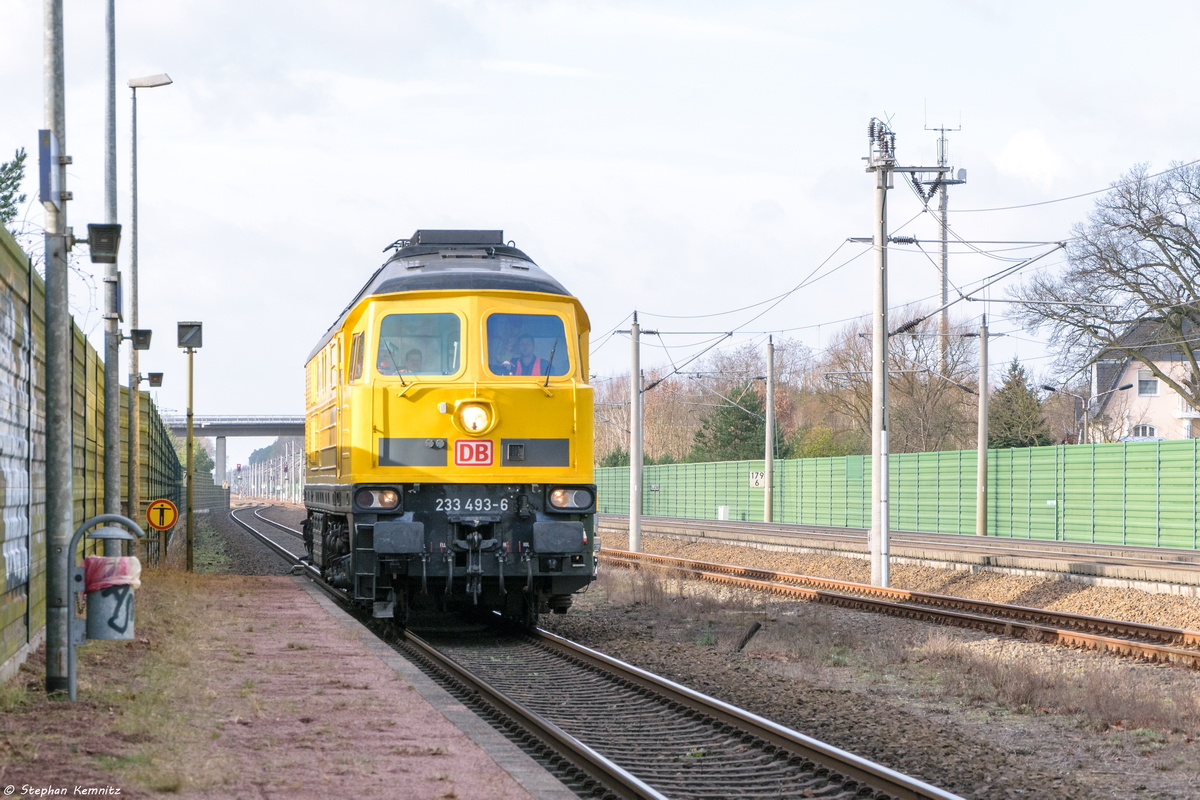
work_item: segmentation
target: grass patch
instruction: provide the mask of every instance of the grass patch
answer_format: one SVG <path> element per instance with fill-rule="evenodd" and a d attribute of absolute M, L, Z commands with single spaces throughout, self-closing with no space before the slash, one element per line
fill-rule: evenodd
<path fill-rule="evenodd" d="M 196 573 L 228 573 L 232 564 L 232 558 L 223 540 L 214 528 L 210 519 L 207 515 L 194 517 L 193 527 L 193 561 Z"/>
<path fill-rule="evenodd" d="M 10 681 L 0 686 L 0 713 L 5 713 L 25 707 L 32 702 L 31 695 L 26 686 L 16 681 Z"/>

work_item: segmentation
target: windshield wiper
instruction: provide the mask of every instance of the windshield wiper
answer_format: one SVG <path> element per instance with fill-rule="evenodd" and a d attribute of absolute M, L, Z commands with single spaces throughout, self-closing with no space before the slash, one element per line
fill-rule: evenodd
<path fill-rule="evenodd" d="M 556 351 L 558 340 L 557 336 L 551 351 L 550 357 L 547 363 L 547 371 L 546 380 L 543 387 L 548 387 L 549 380 L 551 375 L 553 361 Z"/>
<path fill-rule="evenodd" d="M 389 342 L 384 341 L 383 344 L 387 349 L 393 365 L 394 372 L 393 374 L 399 377 L 403 386 L 407 385 L 400 373 L 400 364 L 394 350 Z"/>

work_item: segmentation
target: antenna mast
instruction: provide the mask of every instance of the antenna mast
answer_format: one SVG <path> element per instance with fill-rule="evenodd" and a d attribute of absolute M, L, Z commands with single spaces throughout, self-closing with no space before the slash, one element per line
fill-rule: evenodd
<path fill-rule="evenodd" d="M 949 318 L 947 306 L 949 302 L 948 255 L 948 203 L 947 186 L 966 183 L 966 172 L 960 168 L 956 178 L 948 177 L 951 170 L 948 166 L 948 143 L 946 133 L 952 131 L 961 131 L 961 126 L 951 129 L 942 124 L 941 128 L 925 126 L 925 130 L 936 131 L 940 133 L 937 150 L 938 166 L 945 168 L 938 183 L 939 201 L 938 219 L 941 235 L 940 268 L 941 292 L 941 309 L 938 313 L 938 373 L 946 376 L 948 368 L 949 334 Z"/>

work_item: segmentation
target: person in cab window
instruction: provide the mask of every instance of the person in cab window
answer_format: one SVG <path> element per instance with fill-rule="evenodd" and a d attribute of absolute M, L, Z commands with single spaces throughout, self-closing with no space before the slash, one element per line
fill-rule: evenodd
<path fill-rule="evenodd" d="M 406 353 L 404 367 L 399 370 L 403 373 L 420 373 L 422 370 L 423 354 L 419 349 L 411 349 Z"/>
<path fill-rule="evenodd" d="M 516 344 L 517 355 L 509 361 L 504 362 L 504 366 L 508 369 L 508 374 L 515 375 L 522 375 L 541 376 L 547 374 L 548 366 L 547 361 L 534 354 L 534 341 L 532 336 L 526 334 L 518 337 Z"/>
<path fill-rule="evenodd" d="M 378 371 L 382 374 L 396 374 L 397 368 L 393 361 L 392 353 L 394 352 L 393 348 L 387 346 L 381 343 L 377 365 Z"/>

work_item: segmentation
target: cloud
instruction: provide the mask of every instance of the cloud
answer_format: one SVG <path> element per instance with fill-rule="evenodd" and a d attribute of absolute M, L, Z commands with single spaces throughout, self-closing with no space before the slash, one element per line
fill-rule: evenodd
<path fill-rule="evenodd" d="M 523 61 L 496 60 L 480 62 L 484 69 L 490 71 L 550 77 L 598 77 L 599 73 L 589 70 L 548 63 Z"/>
<path fill-rule="evenodd" d="M 996 165 L 1001 172 L 1023 177 L 1041 188 L 1048 188 L 1066 172 L 1067 160 L 1061 151 L 1056 149 L 1039 129 L 1026 129 L 1017 132 L 1011 136 L 1000 151 L 996 159 Z"/>

